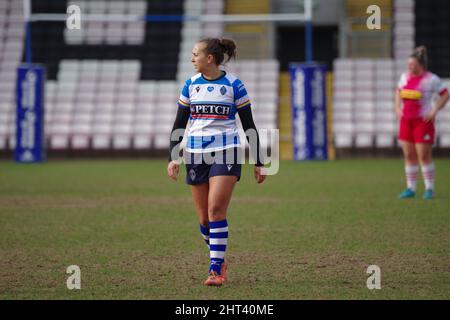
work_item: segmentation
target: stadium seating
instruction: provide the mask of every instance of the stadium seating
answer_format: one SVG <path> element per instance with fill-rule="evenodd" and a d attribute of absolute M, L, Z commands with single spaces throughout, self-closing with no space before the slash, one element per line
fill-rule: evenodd
<path fill-rule="evenodd" d="M 76 31 L 64 29 L 64 38 L 67 43 L 74 45 L 86 44 L 99 45 L 104 43 L 112 45 L 125 44 L 132 44 L 136 45 L 144 43 L 145 29 L 145 21 L 116 22 L 112 21 L 106 23 L 93 21 L 91 22 L 86 22 L 82 29 Z M 87 1 L 73 0 L 68 2 L 68 5 L 73 4 L 79 5 L 83 13 L 90 14 L 115 14 L 113 15 L 130 14 L 141 15 L 145 13 L 147 8 L 147 2 L 143 0 L 123 1 Z"/>
<path fill-rule="evenodd" d="M 184 21 L 182 28 L 182 34 L 179 54 L 177 79 L 180 83 L 181 86 L 188 77 L 192 76 L 193 70 L 191 62 L 191 54 L 194 43 L 202 38 L 213 37 L 220 37 L 223 33 L 223 22 L 212 22 Z M 223 0 L 184 0 L 184 14 L 190 16 L 196 16 L 204 14 L 213 15 L 218 15 L 223 14 L 223 9 L 224 5 Z"/>
<path fill-rule="evenodd" d="M 414 36 L 414 30 L 415 32 L 414 23 L 415 19 L 414 6 L 414 0 L 396 0 L 394 3 L 394 19 L 395 23 L 394 30 L 394 59 L 398 61 L 404 61 L 412 51 L 415 45 Z"/>
<path fill-rule="evenodd" d="M 228 72 L 238 75 L 246 87 L 247 91 L 252 102 L 253 113 L 255 123 L 258 129 L 274 129 L 278 128 L 277 120 L 278 100 L 279 66 L 278 60 L 239 60 L 235 62 L 233 61 L 228 63 L 225 68 Z M 261 145 L 266 146 L 268 142 L 266 136 L 261 133 Z M 241 134 L 241 140 L 245 142 L 245 139 Z"/>
<path fill-rule="evenodd" d="M 45 133 L 49 148 L 58 150 L 77 149 L 150 149 L 155 146 L 163 148 L 168 146 L 168 136 L 176 111 L 176 102 L 179 89 L 174 80 L 175 76 L 179 38 L 180 23 L 148 23 L 140 22 L 112 23 L 88 22 L 82 26 L 82 31 L 69 32 L 62 23 L 39 23 L 33 24 L 33 60 L 46 64 L 48 75 L 45 97 Z M 14 148 L 14 95 L 16 68 L 22 59 L 23 43 L 23 13 L 14 9 L 13 3 L 20 3 L 16 7 L 22 9 L 23 3 L 19 0 L 11 0 L 11 10 L 8 3 L 2 2 L 5 14 L 0 16 L 0 22 L 10 26 L 12 20 L 19 20 L 22 34 L 16 30 L 3 32 L 8 54 L 2 54 L 0 80 L 11 85 L 2 85 L 0 93 L 6 92 L 2 97 L 1 112 L 9 115 L 0 117 L 0 148 Z M 179 0 L 170 2 L 137 0 L 129 1 L 94 1 L 69 1 L 80 6 L 84 13 L 99 14 L 103 13 L 144 15 L 149 14 L 181 14 L 183 1 Z M 66 2 L 40 1 L 33 3 L 33 11 L 38 13 L 65 12 Z M 161 36 L 165 36 L 165 43 L 161 45 Z"/>
<path fill-rule="evenodd" d="M 426 25 L 433 24 L 423 11 L 415 10 L 415 6 L 424 4 L 424 1 L 404 0 L 394 0 L 393 5 L 394 26 L 393 35 L 393 59 L 349 59 L 341 58 L 334 61 L 333 110 L 334 143 L 337 148 L 392 148 L 398 144 L 396 136 L 398 128 L 398 123 L 394 109 L 395 89 L 400 76 L 407 68 L 407 58 L 416 44 L 414 37 L 416 25 L 415 21 L 417 12 L 424 21 L 420 26 L 426 34 Z M 450 147 L 450 131 L 449 127 L 450 111 L 448 107 L 439 112 L 437 123 L 437 136 L 436 145 L 443 148 Z M 430 33 L 428 38 L 432 38 Z"/>
<path fill-rule="evenodd" d="M 63 22 L 37 22 L 32 25 L 32 49 L 33 61 L 45 64 L 47 72 L 45 99 L 45 134 L 49 149 L 59 150 L 165 150 L 168 146 L 168 137 L 176 111 L 176 101 L 184 81 L 195 72 L 190 61 L 193 44 L 201 38 L 221 36 L 237 37 L 239 48 L 244 48 L 244 57 L 250 51 L 249 44 L 241 39 L 252 32 L 254 26 L 242 25 L 242 29 L 219 22 L 200 22 L 187 19 L 182 22 L 85 22 L 80 31 L 68 31 Z M 339 58 L 334 61 L 333 94 L 333 139 L 337 148 L 391 148 L 396 146 L 397 119 L 394 110 L 394 91 L 401 72 L 406 69 L 406 58 L 415 44 L 414 37 L 418 19 L 428 26 L 430 18 L 425 11 L 418 13 L 418 9 L 424 6 L 424 1 L 402 0 L 379 2 L 392 4 L 394 22 L 392 59 L 357 59 Z M 64 1 L 40 0 L 33 2 L 33 13 L 63 13 L 68 4 L 74 3 L 81 6 L 84 13 L 149 15 L 168 14 L 193 16 L 208 14 L 267 12 L 269 8 L 265 0 L 257 4 L 250 1 L 198 0 L 153 1 L 139 0 L 72 0 Z M 15 145 L 15 96 L 16 68 L 23 60 L 25 28 L 23 22 L 23 2 L 19 0 L 0 0 L 0 150 L 13 149 Z M 252 100 L 256 125 L 262 129 L 278 128 L 278 117 L 289 115 L 287 90 L 280 88 L 279 61 L 261 56 L 230 61 L 224 68 L 242 79 Z M 439 112 L 437 127 L 437 146 L 444 148 L 450 147 L 450 107 Z M 418 28 L 420 37 L 429 36 L 433 29 Z M 361 4 L 351 1 L 348 6 L 358 11 Z M 280 103 L 284 104 L 284 111 L 279 113 Z M 287 96 L 280 100 L 281 91 Z M 448 49 L 443 43 L 442 52 Z M 443 10 L 449 6 L 441 3 Z M 286 138 L 290 128 L 285 128 Z M 445 66 L 444 58 L 439 65 Z M 263 144 L 268 142 L 262 137 Z"/>
<path fill-rule="evenodd" d="M 334 63 L 333 108 L 333 119 L 334 141 L 337 148 L 360 147 L 364 148 L 376 146 L 381 147 L 393 147 L 395 142 L 396 122 L 394 110 L 394 96 L 396 81 L 392 60 L 385 59 L 381 60 L 363 59 L 337 59 Z"/>
<path fill-rule="evenodd" d="M 374 146 L 378 148 L 390 148 L 396 145 L 396 136 L 398 128 L 398 123 L 395 112 L 395 91 L 399 78 L 395 60 L 391 59 L 374 60 L 360 59 L 336 59 L 334 63 L 333 110 L 334 143 L 337 148 L 369 148 Z M 445 108 L 438 114 L 437 123 L 437 140 L 440 147 L 450 147 L 450 108 Z M 450 82 L 446 80 L 445 85 L 449 88 Z M 406 70 L 405 61 L 402 71 Z"/>
<path fill-rule="evenodd" d="M 438 146 L 442 148 L 450 148 L 450 109 L 448 105 L 446 107 L 441 110 L 438 114 L 437 119 L 437 126 L 436 131 L 437 129 L 438 142 Z M 450 79 L 449 81 L 448 79 L 444 81 L 444 85 L 450 90 Z"/>
<path fill-rule="evenodd" d="M 45 135 L 48 148 L 55 150 L 138 150 L 167 149 L 169 141 L 169 135 L 176 112 L 178 94 L 185 80 L 194 73 L 190 58 L 193 44 L 201 38 L 223 36 L 223 24 L 219 22 L 198 23 L 187 20 L 183 23 L 125 22 L 85 22 L 81 30 L 67 30 L 60 22 L 39 22 L 32 25 L 33 60 L 45 64 L 48 75 L 45 92 Z M 23 4 L 20 0 L 1 1 L 2 10 L 0 14 L 1 36 L 4 41 L 0 42 L 0 149 L 15 148 L 15 90 L 16 68 L 20 64 L 24 47 Z M 224 0 L 147 1 L 141 0 L 124 1 L 84 0 L 60 1 L 44 0 L 33 3 L 33 13 L 60 13 L 65 11 L 66 5 L 75 4 L 80 6 L 83 13 L 102 14 L 180 14 L 184 11 L 185 15 L 223 14 Z M 261 128 L 276 128 L 276 120 L 278 80 L 278 62 L 274 60 L 243 60 L 229 65 L 225 68 L 243 78 L 253 102 L 256 122 Z M 165 47 L 161 47 L 162 34 L 164 38 Z"/>
<path fill-rule="evenodd" d="M 15 146 L 15 124 L 16 120 L 15 107 L 15 95 L 16 69 L 21 62 L 24 45 L 24 36 L 25 32 L 23 24 L 23 1 L 17 0 L 1 1 L 0 4 L 0 149 L 11 148 Z"/>

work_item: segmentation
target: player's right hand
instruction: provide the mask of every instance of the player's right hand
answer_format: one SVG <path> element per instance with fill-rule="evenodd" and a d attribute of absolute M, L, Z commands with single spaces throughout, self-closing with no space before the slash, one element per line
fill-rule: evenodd
<path fill-rule="evenodd" d="M 402 117 L 402 110 L 400 108 L 396 108 L 396 114 L 399 121 Z"/>
<path fill-rule="evenodd" d="M 168 175 L 172 180 L 177 181 L 177 177 L 179 173 L 179 167 L 181 166 L 174 161 L 170 161 L 168 164 L 167 171 Z"/>

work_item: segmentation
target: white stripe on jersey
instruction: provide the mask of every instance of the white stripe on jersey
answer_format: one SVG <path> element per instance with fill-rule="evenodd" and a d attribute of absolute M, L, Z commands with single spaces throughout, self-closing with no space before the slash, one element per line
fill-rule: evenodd
<path fill-rule="evenodd" d="M 223 76 L 215 80 L 207 80 L 200 73 L 187 80 L 184 86 L 179 99 L 179 106 L 183 108 L 190 108 L 191 115 L 186 148 L 187 152 L 197 153 L 217 151 L 240 146 L 240 142 L 237 128 L 235 115 L 239 109 L 250 107 L 250 101 L 246 89 L 240 80 L 233 75 L 224 73 Z"/>

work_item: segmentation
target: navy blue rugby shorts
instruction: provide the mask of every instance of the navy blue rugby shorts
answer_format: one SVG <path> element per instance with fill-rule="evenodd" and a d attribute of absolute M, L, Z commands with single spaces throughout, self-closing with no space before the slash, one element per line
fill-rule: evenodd
<path fill-rule="evenodd" d="M 186 151 L 185 162 L 186 160 L 186 183 L 189 185 L 196 185 L 208 182 L 210 177 L 217 176 L 236 176 L 238 181 L 240 180 L 242 165 L 241 161 L 237 161 L 241 159 L 242 148 L 236 147 L 219 151 L 204 153 L 191 153 Z"/>

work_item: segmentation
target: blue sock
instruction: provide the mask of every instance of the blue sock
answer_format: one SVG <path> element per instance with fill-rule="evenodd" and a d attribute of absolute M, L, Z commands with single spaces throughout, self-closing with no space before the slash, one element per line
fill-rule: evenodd
<path fill-rule="evenodd" d="M 214 271 L 220 275 L 221 266 L 224 260 L 227 243 L 228 235 L 228 228 L 227 219 L 220 221 L 209 222 L 210 232 L 210 237 L 209 241 L 210 245 L 210 258 L 211 262 L 209 272 Z"/>
<path fill-rule="evenodd" d="M 203 238 L 205 242 L 208 247 L 208 250 L 210 246 L 209 245 L 209 241 L 210 237 L 209 236 L 210 233 L 209 228 L 204 226 L 200 224 L 200 230 Z"/>

